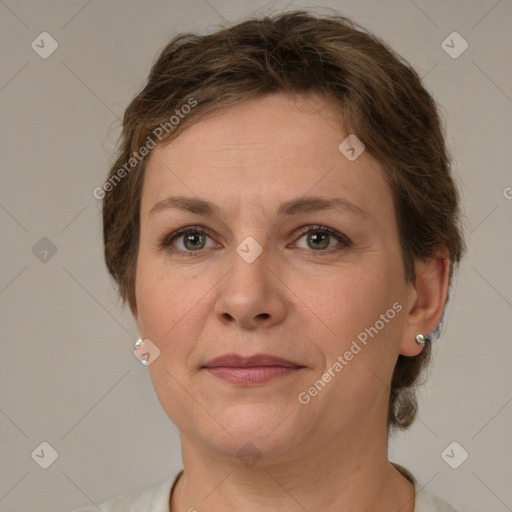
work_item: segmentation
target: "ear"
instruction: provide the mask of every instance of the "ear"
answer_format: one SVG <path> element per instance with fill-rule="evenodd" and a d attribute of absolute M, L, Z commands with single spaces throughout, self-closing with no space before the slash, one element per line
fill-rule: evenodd
<path fill-rule="evenodd" d="M 408 315 L 400 348 L 400 354 L 406 356 L 415 356 L 421 353 L 423 346 L 415 340 L 416 335 L 420 333 L 426 335 L 434 331 L 441 320 L 445 305 L 447 300 L 449 279 L 450 262 L 448 250 L 444 247 L 437 250 L 434 255 L 424 260 L 416 260 L 416 272 L 417 276 L 414 284 L 411 284 L 410 291 L 408 295 L 407 306 Z"/>

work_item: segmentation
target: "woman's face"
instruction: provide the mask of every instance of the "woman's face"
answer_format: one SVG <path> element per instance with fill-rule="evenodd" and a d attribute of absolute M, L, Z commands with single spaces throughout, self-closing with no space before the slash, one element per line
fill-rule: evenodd
<path fill-rule="evenodd" d="M 148 162 L 142 194 L 140 240 L 136 278 L 136 305 L 133 310 L 139 334 L 159 348 L 160 354 L 148 367 L 160 404 L 187 440 L 218 455 L 233 456 L 251 442 L 263 456 L 281 458 L 357 436 L 385 429 L 389 385 L 398 354 L 415 355 L 421 350 L 407 321 L 416 291 L 405 279 L 391 192 L 379 163 L 365 151 L 352 161 L 338 147 L 348 135 L 340 127 L 339 116 L 329 102 L 318 96 L 298 97 L 276 94 L 215 112 L 192 126 L 167 146 L 154 148 Z M 244 357 L 265 354 L 289 360 L 296 368 L 250 369 L 204 368 L 215 357 L 234 354 Z"/>

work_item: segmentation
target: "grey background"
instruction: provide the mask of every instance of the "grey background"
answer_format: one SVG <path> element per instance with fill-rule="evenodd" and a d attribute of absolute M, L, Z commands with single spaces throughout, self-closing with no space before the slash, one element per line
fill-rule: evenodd
<path fill-rule="evenodd" d="M 0 208 L 2 237 L 0 295 L 2 322 L 0 373 L 0 511 L 64 512 L 157 484 L 182 467 L 178 433 L 157 402 L 146 368 L 131 353 L 137 335 L 129 312 L 121 308 L 108 278 L 102 257 L 100 205 L 91 192 L 103 182 L 112 156 L 123 110 L 143 85 L 153 59 L 175 32 L 212 32 L 219 23 L 240 21 L 250 14 L 311 6 L 307 3 L 218 0 L 102 2 L 96 0 L 50 1 L 0 0 L 2 60 L 0 86 L 2 162 Z M 510 0 L 468 1 L 351 0 L 324 3 L 370 28 L 413 64 L 443 109 L 456 177 L 463 195 L 469 251 L 456 280 L 442 338 L 438 340 L 428 382 L 420 393 L 420 414 L 413 427 L 390 443 L 390 459 L 406 466 L 431 493 L 439 494 L 461 511 L 512 511 L 511 464 L 512 377 L 510 372 L 512 287 L 510 221 L 512 205 L 510 133 L 512 106 L 512 79 L 510 61 L 512 7 Z M 457 441 L 470 455 L 458 469 L 452 469 L 440 455 L 452 441 Z M 30 455 L 45 440 L 58 452 L 58 459 L 47 469 L 42 469 Z M 440 44 L 455 30 L 470 44 L 459 58 L 449 57 Z M 58 49 L 44 60 L 30 46 L 44 30 L 58 42 Z"/>

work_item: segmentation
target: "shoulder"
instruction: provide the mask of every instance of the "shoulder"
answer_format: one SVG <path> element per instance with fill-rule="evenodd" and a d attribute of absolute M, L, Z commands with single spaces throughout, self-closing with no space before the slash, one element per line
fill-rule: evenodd
<path fill-rule="evenodd" d="M 411 472 L 399 464 L 392 463 L 394 467 L 410 480 L 413 482 L 416 495 L 416 500 L 414 512 L 458 512 L 454 508 L 445 501 L 438 497 L 433 495 L 423 488 L 421 486 Z"/>
<path fill-rule="evenodd" d="M 169 512 L 169 497 L 172 488 L 182 472 L 181 470 L 157 486 L 155 486 L 139 492 L 127 494 L 111 499 L 97 506 L 87 507 L 72 512 L 98 512 L 99 509 L 102 512 Z"/>

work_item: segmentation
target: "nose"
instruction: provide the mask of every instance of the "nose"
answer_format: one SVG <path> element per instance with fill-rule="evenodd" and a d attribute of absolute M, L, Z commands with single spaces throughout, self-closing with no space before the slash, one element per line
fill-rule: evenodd
<path fill-rule="evenodd" d="M 219 285 L 215 306 L 215 314 L 220 321 L 228 325 L 236 325 L 241 328 L 249 330 L 276 325 L 283 321 L 287 313 L 286 288 L 280 277 L 278 270 L 271 265 L 270 258 L 266 249 L 255 260 L 250 263 L 242 258 L 237 252 L 233 251 L 232 258 L 229 262 L 231 268 Z"/>

